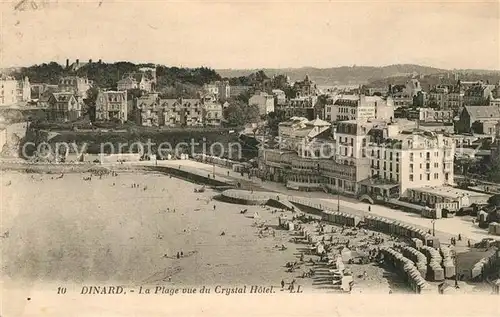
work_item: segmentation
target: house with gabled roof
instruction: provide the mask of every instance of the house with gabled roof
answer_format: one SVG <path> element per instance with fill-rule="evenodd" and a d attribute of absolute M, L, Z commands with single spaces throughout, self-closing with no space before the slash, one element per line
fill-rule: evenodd
<path fill-rule="evenodd" d="M 145 126 L 159 126 L 163 125 L 163 113 L 164 111 L 157 93 L 149 93 L 135 99 L 134 104 L 135 111 L 137 112 L 138 124 Z"/>
<path fill-rule="evenodd" d="M 73 121 L 81 117 L 82 106 L 81 102 L 76 99 L 74 94 L 69 92 L 62 92 L 60 93 L 52 93 L 48 100 L 48 118 L 50 121 L 61 122 Z"/>
<path fill-rule="evenodd" d="M 122 79 L 117 82 L 117 90 L 120 91 L 124 91 L 132 89 L 136 89 L 138 88 L 138 84 L 136 80 L 132 77 L 127 77 Z"/>
<path fill-rule="evenodd" d="M 473 132 L 485 134 L 495 134 L 495 127 L 498 122 L 500 122 L 500 108 L 493 106 L 465 106 L 460 115 L 459 120 L 455 124 L 456 131 L 459 133 L 469 133 Z"/>
<path fill-rule="evenodd" d="M 181 98 L 177 99 L 165 100 L 166 104 L 165 113 L 165 126 L 192 126 L 203 125 L 204 117 L 204 111 L 202 101 L 199 99 L 188 99 Z"/>
<path fill-rule="evenodd" d="M 99 91 L 98 95 L 96 99 L 96 120 L 101 121 L 116 121 L 125 122 L 128 120 L 127 91 Z"/>

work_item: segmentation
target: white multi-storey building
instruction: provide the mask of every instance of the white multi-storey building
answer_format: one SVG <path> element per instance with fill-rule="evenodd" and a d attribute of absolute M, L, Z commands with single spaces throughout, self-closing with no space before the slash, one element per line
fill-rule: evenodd
<path fill-rule="evenodd" d="M 17 81 L 13 78 L 8 76 L 0 75 L 0 106 L 7 105 L 15 104 L 18 100 L 17 95 L 18 89 L 18 85 Z"/>
<path fill-rule="evenodd" d="M 391 98 L 384 99 L 378 96 L 352 95 L 343 95 L 338 97 L 333 104 L 331 111 L 331 117 L 333 121 L 360 120 L 376 119 L 389 120 L 394 117 L 394 106 Z"/>
<path fill-rule="evenodd" d="M 386 181 L 389 184 L 394 184 L 399 186 L 399 195 L 405 196 L 407 189 L 416 188 L 427 186 L 435 186 L 452 185 L 454 177 L 453 167 L 453 163 L 455 148 L 455 143 L 452 138 L 431 132 L 423 132 L 417 130 L 413 131 L 399 133 L 395 136 L 389 138 L 381 139 L 371 138 L 368 149 L 371 159 L 371 177 Z M 390 197 L 389 193 L 385 192 L 383 196 Z"/>

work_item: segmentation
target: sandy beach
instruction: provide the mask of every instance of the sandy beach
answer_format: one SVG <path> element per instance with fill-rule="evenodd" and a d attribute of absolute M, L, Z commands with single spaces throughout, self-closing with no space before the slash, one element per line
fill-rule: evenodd
<path fill-rule="evenodd" d="M 151 285 L 168 282 L 173 285 L 279 285 L 281 280 L 289 281 L 296 278 L 296 274 L 285 272 L 284 263 L 297 260 L 300 246 L 289 242 L 290 232 L 274 229 L 275 234 L 261 237 L 256 223 L 265 223 L 275 227 L 279 213 L 271 213 L 271 209 L 258 206 L 242 206 L 211 200 L 216 193 L 209 189 L 202 193 L 194 193 L 198 185 L 160 174 L 121 173 L 117 176 L 93 176 L 91 181 L 82 180 L 90 174 L 66 174 L 62 179 L 55 175 L 30 174 L 7 172 L 2 177 L 2 214 L 1 233 L 8 232 L 8 237 L 1 240 L 3 282 L 26 280 L 38 283 L 61 281 L 76 283 L 119 283 L 123 285 Z M 353 275 L 368 269 L 369 278 L 356 283 L 354 291 L 387 293 L 390 288 L 404 291 L 404 287 L 396 276 L 375 265 L 364 265 L 357 268 L 353 265 Z M 329 286 L 311 279 L 300 279 L 296 282 L 309 290 L 329 292 Z M 287 249 L 281 252 L 276 246 L 286 245 Z M 256 211 L 261 217 L 257 220 L 252 217 Z M 239 213 L 243 208 L 249 209 L 245 215 Z M 177 252 L 182 252 L 183 256 L 177 259 Z"/>

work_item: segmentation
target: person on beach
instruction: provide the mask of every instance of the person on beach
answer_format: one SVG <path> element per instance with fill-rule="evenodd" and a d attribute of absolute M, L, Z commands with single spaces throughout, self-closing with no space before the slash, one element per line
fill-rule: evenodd
<path fill-rule="evenodd" d="M 231 175 L 230 174 L 230 173 L 231 172 L 227 171 L 227 176 Z"/>
<path fill-rule="evenodd" d="M 213 210 L 216 210 L 216 205 L 214 205 L 213 208 Z"/>
<path fill-rule="evenodd" d="M 281 280 L 281 288 L 284 289 L 285 284 L 284 280 Z"/>
<path fill-rule="evenodd" d="M 180 253 L 181 258 L 182 256 L 183 258 L 183 254 L 184 255 L 182 251 Z"/>
<path fill-rule="evenodd" d="M 180 259 L 180 254 L 181 253 L 177 252 L 177 259 Z"/>

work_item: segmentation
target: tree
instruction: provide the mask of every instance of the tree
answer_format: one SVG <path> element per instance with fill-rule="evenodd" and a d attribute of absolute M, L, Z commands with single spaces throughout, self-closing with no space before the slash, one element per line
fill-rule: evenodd
<path fill-rule="evenodd" d="M 497 183 L 500 182 L 500 159 L 496 158 L 498 159 L 493 159 L 490 163 L 488 167 L 488 178 L 490 181 L 497 182 Z"/>
<path fill-rule="evenodd" d="M 99 89 L 96 87 L 91 87 L 87 92 L 87 98 L 83 100 L 85 106 L 83 110 L 83 116 L 88 115 L 89 118 L 91 122 L 95 122 L 95 113 L 96 103 L 97 97 L 99 93 Z"/>
<path fill-rule="evenodd" d="M 247 123 L 254 123 L 259 121 L 260 117 L 259 110 L 258 106 L 254 105 L 247 105 L 242 102 L 238 100 L 231 100 L 228 107 L 224 111 L 224 117 L 227 121 L 230 126 L 241 126 Z"/>
<path fill-rule="evenodd" d="M 140 97 L 144 94 L 144 91 L 141 90 L 137 88 L 133 89 L 131 89 L 127 90 L 127 100 L 133 100 Z"/>
<path fill-rule="evenodd" d="M 25 77 L 29 77 L 30 81 L 36 83 L 41 83 L 56 84 L 59 82 L 59 78 L 65 73 L 64 68 L 59 64 L 55 62 L 51 62 L 47 64 L 45 63 L 39 65 L 35 65 L 28 67 L 24 67 L 17 71 L 12 74 L 18 79 L 22 79 Z"/>
<path fill-rule="evenodd" d="M 496 194 L 492 196 L 487 200 L 489 201 L 487 201 L 490 206 L 500 206 L 500 194 Z"/>

